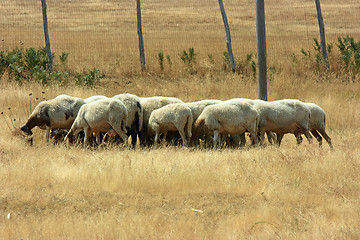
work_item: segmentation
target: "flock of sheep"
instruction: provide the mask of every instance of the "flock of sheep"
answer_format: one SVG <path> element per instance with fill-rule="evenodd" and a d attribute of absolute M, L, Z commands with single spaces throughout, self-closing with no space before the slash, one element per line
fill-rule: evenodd
<path fill-rule="evenodd" d="M 172 97 L 140 97 L 128 93 L 124 93 L 109 98 L 105 96 L 93 96 L 85 99 L 64 95 L 60 95 L 53 99 L 40 102 L 30 115 L 26 123 L 20 129 L 28 135 L 32 135 L 32 129 L 37 126 L 42 129 L 46 129 L 46 138 L 48 142 L 52 132 L 63 130 L 65 132 L 63 140 L 67 142 L 82 141 L 81 135 L 85 145 L 89 144 L 94 136 L 96 145 L 112 137 L 118 135 L 126 146 L 128 145 L 128 137 L 131 136 L 131 145 L 135 148 L 138 138 L 141 146 L 156 147 L 160 140 L 174 143 L 180 142 L 185 146 L 198 146 L 203 143 L 212 145 L 215 149 L 227 145 L 234 145 L 242 148 L 246 143 L 246 132 L 250 134 L 251 145 L 263 145 L 265 133 L 269 142 L 279 145 L 285 133 L 293 133 L 300 145 L 303 133 L 311 144 L 312 135 L 322 144 L 322 134 L 332 150 L 331 140 L 325 130 L 325 112 L 317 105 L 313 103 L 306 103 L 293 99 L 287 99 L 269 102 L 265 101 L 240 98 L 231 99 L 226 101 L 216 100 L 206 100 L 185 103 L 179 99 Z"/>

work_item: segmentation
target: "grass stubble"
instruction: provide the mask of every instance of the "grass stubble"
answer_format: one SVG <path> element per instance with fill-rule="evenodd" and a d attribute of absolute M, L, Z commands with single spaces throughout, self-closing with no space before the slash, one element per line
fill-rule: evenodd
<path fill-rule="evenodd" d="M 10 131 L 4 119 L 0 120 L 0 239 L 220 239 L 358 239 L 360 234 L 359 180 L 360 104 L 360 82 L 345 83 L 332 76 L 321 82 L 316 74 L 293 74 L 280 60 L 276 64 L 285 66 L 268 80 L 269 99 L 294 98 L 319 104 L 327 113 L 327 130 L 332 139 L 335 150 L 331 152 L 325 141 L 320 149 L 316 143 L 296 145 L 294 136 L 286 135 L 280 148 L 268 146 L 262 148 L 224 149 L 219 151 L 172 147 L 130 150 L 117 146 L 112 146 L 89 149 L 80 146 L 54 145 L 46 143 L 43 130 L 34 129 L 33 145 Z M 44 87 L 33 83 L 19 86 L 1 79 L 0 100 L 4 116 L 10 123 L 10 115 L 16 126 L 20 126 L 26 119 L 30 100 L 33 106 L 43 98 L 48 99 L 63 93 L 80 97 L 102 94 L 110 96 L 123 92 L 130 92 L 140 96 L 164 95 L 177 97 L 185 101 L 215 98 L 224 100 L 235 97 L 257 98 L 257 86 L 255 82 L 232 74 L 206 69 L 199 75 L 178 74 L 168 78 L 151 73 L 137 74 L 127 77 L 122 75 L 128 65 L 122 64 L 119 70 L 106 68 L 109 79 L 103 79 L 101 85 L 94 89 L 50 86 Z M 186 11 L 179 5 L 178 10 L 171 8 L 174 15 L 161 15 L 161 19 L 172 19 L 187 26 L 185 21 Z M 7 27 L 9 36 L 22 35 L 22 26 L 13 25 Z M 102 49 L 91 49 L 92 61 L 101 63 Z M 80 30 L 96 39 L 101 40 L 101 33 L 79 26 Z M 151 26 L 155 37 L 159 19 L 144 12 L 145 18 L 154 19 Z M 133 22 L 117 22 L 125 29 L 132 27 Z M 74 26 L 65 25 L 63 31 L 72 34 Z M 57 45 L 59 49 L 68 48 L 69 40 Z M 64 18 L 58 17 L 54 24 L 67 23 Z M 201 30 L 194 38 L 194 45 L 200 41 Z M 329 11 L 336 8 L 333 3 L 325 6 Z M 209 18 L 204 24 L 211 25 L 216 19 Z M 117 33 L 114 27 L 110 27 L 109 33 Z M 71 66 L 81 68 L 82 61 Z M 62 35 L 53 33 L 55 41 Z M 214 49 L 220 48 L 215 40 L 213 45 Z M 158 46 L 151 41 L 148 48 Z M 85 6 L 100 8 L 94 3 Z M 329 16 L 329 23 L 334 18 L 342 16 Z M 274 52 L 281 54 L 280 45 Z M 145 7 L 157 7 L 156 2 Z M 179 47 L 173 41 L 168 46 Z M 103 15 L 103 23 L 110 19 Z M 331 34 L 335 34 L 337 28 L 333 28 Z M 235 18 L 234 24 L 241 21 Z"/>

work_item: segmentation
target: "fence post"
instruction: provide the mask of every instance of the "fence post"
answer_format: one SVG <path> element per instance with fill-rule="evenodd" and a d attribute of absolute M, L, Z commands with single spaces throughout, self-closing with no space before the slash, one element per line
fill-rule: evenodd
<path fill-rule="evenodd" d="M 325 64 L 327 68 L 329 68 L 329 64 L 327 52 L 326 45 L 325 37 L 325 33 L 323 19 L 321 11 L 320 2 L 320 0 L 315 0 L 316 7 L 317 11 L 318 22 L 320 34 L 321 43 L 322 47 L 322 53 Z"/>
<path fill-rule="evenodd" d="M 41 0 L 42 8 L 43 20 L 44 30 L 46 49 L 49 62 L 48 64 L 49 68 L 49 72 L 51 73 L 53 69 L 53 62 L 51 50 L 50 46 L 50 42 L 48 29 L 47 16 L 47 9 L 46 0 Z"/>
<path fill-rule="evenodd" d="M 267 79 L 266 52 L 266 48 L 265 25 L 265 17 L 264 4 L 264 0 L 256 0 L 256 26 L 257 46 L 258 68 L 258 98 L 267 101 Z"/>
<path fill-rule="evenodd" d="M 224 24 L 226 33 L 227 44 L 227 48 L 230 62 L 231 66 L 232 72 L 235 72 L 235 63 L 233 54 L 232 49 L 231 42 L 231 38 L 229 26 L 226 13 L 224 7 L 223 2 L 222 0 L 218 0 L 220 9 Z"/>
<path fill-rule="evenodd" d="M 139 43 L 140 60 L 141 66 L 141 70 L 144 71 L 145 69 L 145 56 L 144 51 L 143 38 L 142 34 L 141 17 L 141 11 L 140 0 L 137 0 L 137 28 Z"/>

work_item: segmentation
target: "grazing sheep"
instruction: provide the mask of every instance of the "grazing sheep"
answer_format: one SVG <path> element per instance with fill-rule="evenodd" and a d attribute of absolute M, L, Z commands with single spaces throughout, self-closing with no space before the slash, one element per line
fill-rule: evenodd
<path fill-rule="evenodd" d="M 148 131 L 148 125 L 150 116 L 152 112 L 153 111 L 167 105 L 174 103 L 184 103 L 181 100 L 174 97 L 168 97 L 156 96 L 154 97 L 144 97 L 140 98 L 140 101 L 143 108 L 143 121 L 142 130 L 141 130 L 139 135 L 140 143 L 142 146 L 148 146 L 150 145 L 152 141 L 151 137 L 147 135 Z"/>
<path fill-rule="evenodd" d="M 182 139 L 183 146 L 188 146 L 188 142 L 192 135 L 191 130 L 193 121 L 193 117 L 191 109 L 184 104 L 179 103 L 177 104 L 170 104 L 153 111 L 152 112 L 149 119 L 149 131 L 155 132 L 154 146 L 156 147 L 159 137 L 160 133 L 164 133 L 164 139 L 166 139 L 167 131 L 178 131 Z"/>
<path fill-rule="evenodd" d="M 68 133 L 65 138 L 65 142 L 66 140 L 72 141 L 74 137 L 81 131 L 83 130 L 85 135 L 84 145 L 89 143 L 90 134 L 95 133 L 96 139 L 96 143 L 99 144 L 100 142 L 100 132 L 107 132 L 113 130 L 120 136 L 127 146 L 126 126 L 127 120 L 127 111 L 123 103 L 118 100 L 106 98 L 104 99 L 85 104 L 81 107 L 77 116 Z"/>
<path fill-rule="evenodd" d="M 193 125 L 202 112 L 207 106 L 217 104 L 223 102 L 220 100 L 200 100 L 202 101 L 191 102 L 185 103 L 185 106 L 189 107 L 191 109 L 193 116 Z M 193 135 L 191 138 L 191 145 L 195 145 L 198 146 L 200 137 L 204 139 L 206 141 L 210 136 L 211 135 L 205 136 L 197 136 Z"/>
<path fill-rule="evenodd" d="M 37 126 L 42 129 L 46 128 L 46 140 L 49 141 L 50 130 L 55 128 L 69 130 L 76 117 L 79 110 L 81 106 L 85 104 L 83 99 L 74 97 L 66 95 L 60 95 L 55 98 L 50 100 L 40 102 L 35 108 L 29 117 L 26 123 L 21 128 L 22 131 L 29 135 L 32 135 L 32 129 Z"/>
<path fill-rule="evenodd" d="M 257 141 L 256 135 L 258 119 L 258 114 L 256 110 L 248 103 L 244 102 L 238 102 L 235 104 L 223 102 L 213 105 L 207 106 L 203 111 L 196 121 L 193 128 L 194 130 L 193 134 L 201 135 L 209 131 L 213 132 L 213 136 L 214 148 L 216 149 L 220 141 L 219 134 L 225 133 L 228 134 L 241 134 L 245 132 L 245 131 L 249 131 L 252 137 Z"/>
<path fill-rule="evenodd" d="M 135 95 L 127 93 L 123 93 L 125 94 L 119 94 L 115 96 L 111 97 L 113 98 L 121 101 L 125 106 L 127 110 L 128 114 L 127 131 L 128 129 L 127 135 L 130 136 L 131 134 L 131 143 L 133 147 L 135 147 L 137 139 L 137 137 L 140 132 L 142 128 L 143 122 L 143 109 L 139 97 Z"/>
<path fill-rule="evenodd" d="M 309 132 L 309 128 L 310 112 L 309 108 L 302 102 L 298 100 L 292 99 L 285 99 L 281 100 L 269 102 L 262 101 L 254 104 L 254 108 L 258 111 L 259 115 L 259 122 L 258 131 L 260 135 L 260 143 L 264 142 L 263 141 L 265 132 L 273 132 L 277 134 L 276 143 L 280 146 L 283 135 L 287 133 L 293 133 L 297 131 L 304 133 L 310 144 L 312 141 L 312 137 Z"/>
<path fill-rule="evenodd" d="M 319 146 L 322 146 L 322 139 L 321 135 L 323 136 L 329 145 L 332 150 L 333 148 L 331 140 L 331 139 L 327 134 L 325 130 L 325 113 L 323 109 L 319 106 L 313 103 L 305 103 L 310 110 L 311 113 L 309 127 L 310 131 L 317 140 L 319 142 Z M 298 130 L 294 133 L 299 143 L 302 141 L 301 134 Z"/>
<path fill-rule="evenodd" d="M 265 101 L 258 99 L 239 98 L 238 98 L 235 98 L 225 101 L 226 102 L 234 103 L 235 104 L 240 101 L 241 102 L 245 101 L 246 102 L 252 105 L 265 102 Z M 276 142 L 276 137 L 273 132 L 267 131 L 266 132 L 268 140 L 271 144 Z M 239 136 L 240 142 L 240 146 L 244 146 L 246 143 L 245 133 L 244 133 Z M 254 144 L 254 141 L 252 141 L 252 144 Z"/>

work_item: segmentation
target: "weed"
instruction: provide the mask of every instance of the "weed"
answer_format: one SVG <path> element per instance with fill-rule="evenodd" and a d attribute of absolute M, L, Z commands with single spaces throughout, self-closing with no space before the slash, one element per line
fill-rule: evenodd
<path fill-rule="evenodd" d="M 196 73 L 196 72 L 194 68 L 196 63 L 196 55 L 194 48 L 190 48 L 189 47 L 188 52 L 185 50 L 180 54 L 180 58 L 186 66 L 191 75 Z"/>
<path fill-rule="evenodd" d="M 223 68 L 225 71 L 231 68 L 229 55 L 227 51 L 224 51 L 223 54 Z"/>
<path fill-rule="evenodd" d="M 75 83 L 80 86 L 91 87 L 92 87 L 99 83 L 99 79 L 103 77 L 104 76 L 100 74 L 100 70 L 96 68 L 92 69 L 94 70 L 87 70 L 90 72 L 86 74 L 82 74 L 78 73 L 75 75 Z"/>
<path fill-rule="evenodd" d="M 67 62 L 69 53 L 65 52 L 63 52 L 59 57 L 62 65 L 65 66 Z"/>
<path fill-rule="evenodd" d="M 43 85 L 54 83 L 63 85 L 69 83 L 69 79 L 74 79 L 77 85 L 92 86 L 96 84 L 101 76 L 98 69 L 91 70 L 86 74 L 75 74 L 75 76 L 66 71 L 54 71 L 49 74 L 48 67 L 48 58 L 45 48 L 40 47 L 39 49 L 31 48 L 25 50 L 17 48 L 9 52 L 5 51 L 0 52 L 0 78 L 3 74 L 7 73 L 11 79 L 15 79 L 17 82 L 22 83 L 25 81 L 33 81 L 41 83 Z M 65 67 L 69 53 L 64 52 L 59 57 L 63 70 Z M 56 56 L 53 52 L 52 56 Z"/>
<path fill-rule="evenodd" d="M 164 68 L 164 54 L 163 52 L 159 52 L 156 58 L 157 58 L 158 62 L 160 66 L 161 72 L 163 72 Z"/>
<path fill-rule="evenodd" d="M 170 67 L 171 69 L 172 67 L 172 61 L 170 55 L 166 55 L 166 58 L 168 63 Z"/>

